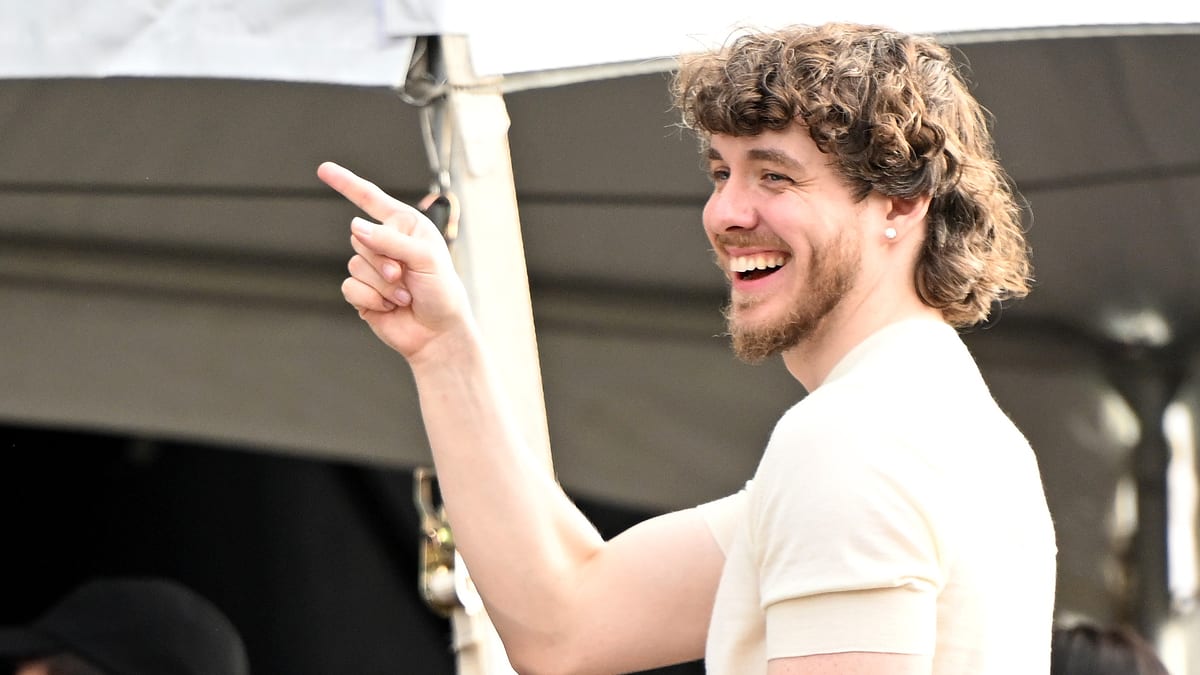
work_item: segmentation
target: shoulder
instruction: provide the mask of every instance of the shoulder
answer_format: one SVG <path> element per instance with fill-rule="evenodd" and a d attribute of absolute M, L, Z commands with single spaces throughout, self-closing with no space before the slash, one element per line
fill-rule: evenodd
<path fill-rule="evenodd" d="M 826 392 L 819 391 L 785 414 L 773 433 L 756 474 L 748 507 L 750 519 L 761 546 L 802 547 L 809 556 L 819 549 L 868 558 L 882 550 L 894 547 L 925 552 L 917 556 L 929 562 L 938 557 L 950 518 L 947 506 L 952 505 L 940 456 L 940 443 L 930 444 L 886 411 L 876 414 L 870 409 L 878 394 L 846 380 Z"/>
<path fill-rule="evenodd" d="M 876 388 L 855 380 L 835 382 L 817 390 L 785 412 L 772 431 L 762 460 L 764 465 L 802 465 L 808 473 L 821 472 L 822 477 L 832 477 L 842 470 L 856 472 L 880 463 L 891 464 L 912 450 L 909 442 L 905 441 L 906 432 L 897 422 L 898 411 L 887 406 L 886 397 Z"/>

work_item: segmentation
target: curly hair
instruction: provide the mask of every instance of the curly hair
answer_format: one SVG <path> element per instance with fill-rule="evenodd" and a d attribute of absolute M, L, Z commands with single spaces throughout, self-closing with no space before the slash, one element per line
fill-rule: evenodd
<path fill-rule="evenodd" d="M 928 232 L 916 265 L 915 286 L 924 303 L 941 310 L 949 323 L 962 328 L 986 319 L 995 302 L 1028 294 L 1032 270 L 1014 186 L 996 158 L 986 112 L 969 91 L 947 49 L 931 38 L 906 34 L 875 26 L 835 23 L 740 35 L 719 50 L 683 57 L 671 83 L 675 106 L 682 112 L 683 125 L 697 132 L 703 144 L 712 135 L 750 136 L 802 124 L 859 200 L 872 191 L 904 199 L 929 194 Z"/>

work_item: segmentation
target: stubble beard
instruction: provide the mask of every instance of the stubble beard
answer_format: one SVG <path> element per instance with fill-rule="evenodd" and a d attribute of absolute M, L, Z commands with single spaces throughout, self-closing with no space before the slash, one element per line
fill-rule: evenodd
<path fill-rule="evenodd" d="M 820 249 L 815 248 L 810 252 L 806 287 L 803 293 L 795 298 L 791 310 L 779 320 L 759 325 L 748 325 L 738 319 L 739 313 L 750 309 L 761 302 L 761 298 L 745 299 L 735 304 L 732 298 L 723 310 L 734 354 L 740 360 L 749 364 L 756 364 L 799 345 L 812 337 L 853 286 L 859 272 L 861 260 L 855 239 L 843 237 Z"/>

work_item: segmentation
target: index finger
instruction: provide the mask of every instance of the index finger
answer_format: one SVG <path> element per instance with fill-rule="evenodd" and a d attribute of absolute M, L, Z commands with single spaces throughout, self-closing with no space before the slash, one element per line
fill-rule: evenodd
<path fill-rule="evenodd" d="M 317 174 L 320 179 L 370 216 L 379 221 L 383 221 L 398 213 L 405 212 L 411 213 L 415 211 L 412 207 L 390 196 L 375 184 L 358 176 L 349 170 L 333 162 L 326 161 L 318 167 Z"/>

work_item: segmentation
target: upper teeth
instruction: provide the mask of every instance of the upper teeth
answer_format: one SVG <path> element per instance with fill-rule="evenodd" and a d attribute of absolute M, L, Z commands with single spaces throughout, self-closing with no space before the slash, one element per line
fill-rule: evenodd
<path fill-rule="evenodd" d="M 732 257 L 729 262 L 729 270 L 736 273 L 747 272 L 752 270 L 774 268 L 782 266 L 786 261 L 786 256 L 780 253 L 772 253 Z"/>

